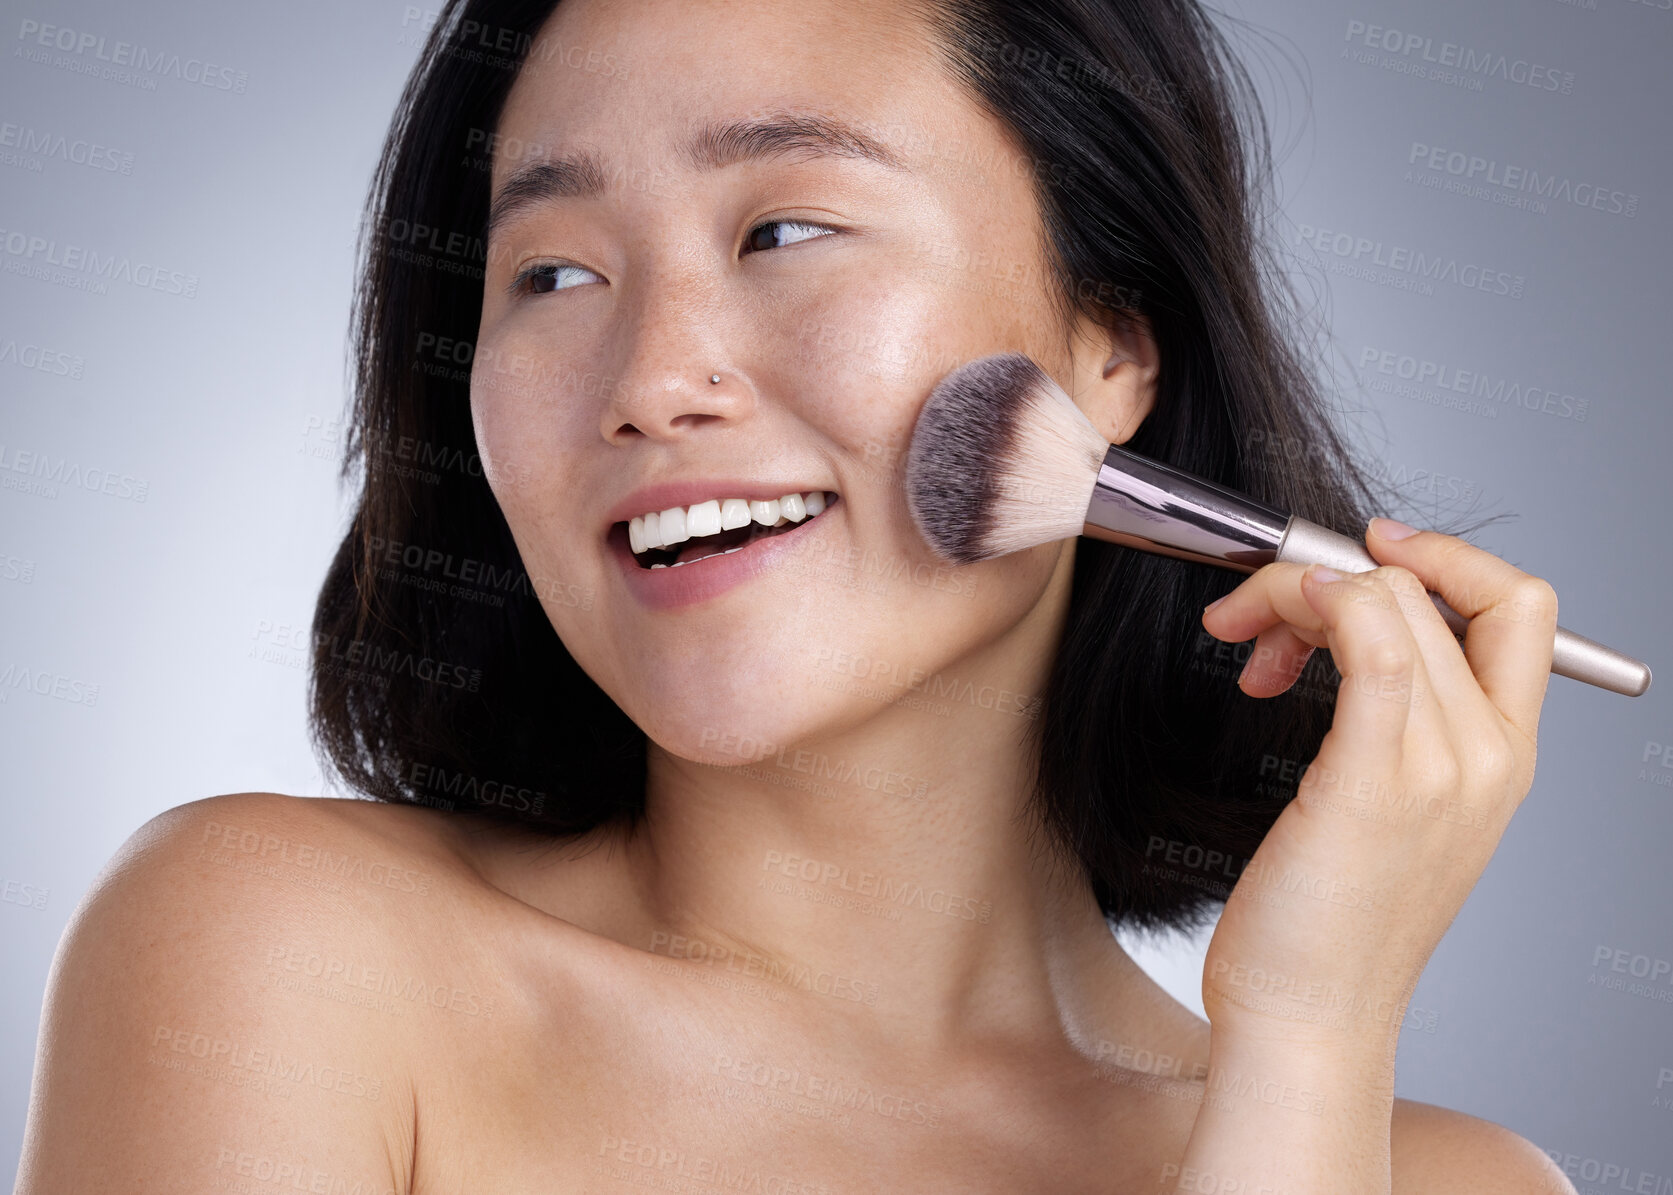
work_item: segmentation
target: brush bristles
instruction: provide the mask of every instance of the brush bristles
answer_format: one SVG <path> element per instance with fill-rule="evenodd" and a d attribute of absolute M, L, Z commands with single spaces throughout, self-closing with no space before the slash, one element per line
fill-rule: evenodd
<path fill-rule="evenodd" d="M 905 479 L 908 508 L 922 535 L 941 556 L 955 563 L 968 564 L 1081 534 L 1094 487 L 1108 444 L 1059 386 L 1025 354 L 1009 353 L 980 358 L 951 372 L 936 386 L 920 411 L 906 456 Z"/>

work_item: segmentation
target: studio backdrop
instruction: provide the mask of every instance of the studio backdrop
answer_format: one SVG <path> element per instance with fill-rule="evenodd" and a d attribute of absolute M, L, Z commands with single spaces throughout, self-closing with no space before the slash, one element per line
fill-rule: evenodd
<path fill-rule="evenodd" d="M 1397 1093 L 1502 1122 L 1557 1157 L 1579 1190 L 1673 1191 L 1673 476 L 1673 377 L 1666 364 L 1673 323 L 1673 0 L 1235 0 L 1219 13 L 1260 87 L 1272 129 L 1279 188 L 1265 228 L 1314 316 L 1343 422 L 1381 477 L 1407 495 L 1406 520 L 1431 526 L 1502 515 L 1471 538 L 1557 588 L 1563 624 L 1649 661 L 1661 680 L 1639 699 L 1553 677 L 1543 712 L 1537 778 L 1491 864 L 1434 956 L 1402 1023 Z M 106 860 L 146 819 L 178 803 L 232 791 L 332 794 L 305 736 L 305 669 L 313 601 L 348 514 L 337 479 L 345 416 L 345 338 L 362 201 L 396 98 L 436 12 L 388 0 L 243 5 L 187 0 L 6 0 L 0 102 L 0 868 L 0 1173 L 16 1173 L 47 969 L 69 916 Z M 1206 934 L 1125 944 L 1183 1002 L 1197 1008 Z M 1286 445 L 1256 446 L 1282 469 Z"/>

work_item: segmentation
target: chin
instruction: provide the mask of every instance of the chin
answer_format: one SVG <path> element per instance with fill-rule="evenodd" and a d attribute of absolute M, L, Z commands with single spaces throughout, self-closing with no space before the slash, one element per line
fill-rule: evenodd
<path fill-rule="evenodd" d="M 735 703 L 738 708 L 717 713 L 713 707 L 679 705 L 666 707 L 667 718 L 641 724 L 651 740 L 670 754 L 687 761 L 721 767 L 745 765 L 776 754 L 782 749 L 808 737 L 824 719 L 824 712 L 813 709 L 768 711 Z"/>
<path fill-rule="evenodd" d="M 617 697 L 618 703 L 655 743 L 682 759 L 724 765 L 750 762 L 805 733 L 807 716 L 818 708 L 817 693 L 793 649 L 777 654 L 743 650 L 723 639 L 696 646 L 684 654 L 654 649 L 640 662 L 638 674 L 628 682 L 631 692 Z"/>

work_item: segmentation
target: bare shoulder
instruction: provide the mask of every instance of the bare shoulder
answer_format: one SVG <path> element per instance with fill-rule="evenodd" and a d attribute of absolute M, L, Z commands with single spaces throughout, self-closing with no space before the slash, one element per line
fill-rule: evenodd
<path fill-rule="evenodd" d="M 453 867 L 445 843 L 400 809 L 380 818 L 348 807 L 367 803 L 248 793 L 209 798 L 169 809 L 137 830 L 105 867 L 71 918 L 49 976 L 18 1191 L 31 1195 L 81 1190 L 196 1189 L 283 1180 L 304 1189 L 403 1191 L 411 1163 L 414 1078 L 404 1041 L 414 1020 L 388 991 L 402 964 L 423 972 L 413 946 L 427 920 L 448 914 L 442 900 Z M 423 999 L 446 976 L 429 975 Z"/>
<path fill-rule="evenodd" d="M 1575 1189 L 1555 1162 L 1536 1145 L 1509 1129 L 1490 1121 L 1426 1103 L 1396 1098 L 1391 1131 L 1391 1166 L 1393 1195 L 1575 1195 Z"/>
<path fill-rule="evenodd" d="M 427 809 L 368 800 L 290 796 L 264 791 L 210 797 L 176 806 L 155 817 L 130 838 L 124 852 L 147 849 L 155 839 L 186 837 L 195 857 L 208 849 L 232 856 L 253 858 L 261 865 L 285 864 L 360 883 L 370 878 L 397 890 L 414 891 L 399 880 L 391 880 L 383 871 L 398 858 L 455 864 L 462 861 L 457 836 L 445 828 L 465 818 Z M 373 871 L 352 864 L 349 851 L 383 850 L 385 869 Z"/>

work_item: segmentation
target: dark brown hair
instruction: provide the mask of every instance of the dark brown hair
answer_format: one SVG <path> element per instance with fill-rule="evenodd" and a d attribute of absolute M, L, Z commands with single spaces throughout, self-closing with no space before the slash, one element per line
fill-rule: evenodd
<path fill-rule="evenodd" d="M 572 585 L 526 573 L 475 450 L 469 405 L 469 364 L 480 315 L 492 131 L 515 76 L 557 0 L 453 0 L 440 15 L 400 100 L 369 195 L 353 324 L 353 403 L 343 475 L 361 480 L 356 513 L 324 580 L 315 615 L 309 716 L 317 745 L 350 788 L 377 799 L 493 813 L 557 838 L 640 817 L 645 795 L 645 736 L 569 656 L 539 601 L 590 601 Z M 1156 406 L 1126 446 L 1358 537 L 1371 511 L 1393 512 L 1393 490 L 1355 462 L 1285 321 L 1300 312 L 1255 229 L 1271 168 L 1268 135 L 1251 82 L 1221 32 L 1193 0 L 934 0 L 921 5 L 951 72 L 1014 132 L 1031 160 L 1063 311 L 1112 320 L 1136 309 L 1148 319 L 1162 355 Z M 1107 916 L 1139 928 L 1194 927 L 1209 917 L 1288 799 L 1332 720 L 1337 674 L 1321 651 L 1286 695 L 1252 700 L 1234 686 L 1246 656 L 1201 631 L 1200 610 L 1241 578 L 1217 569 L 1082 539 L 1078 547 L 1067 626 L 1029 742 L 1040 760 L 1033 810 L 1084 869 Z"/>

